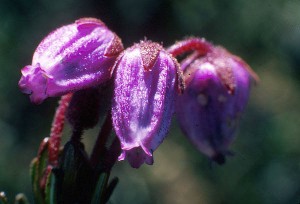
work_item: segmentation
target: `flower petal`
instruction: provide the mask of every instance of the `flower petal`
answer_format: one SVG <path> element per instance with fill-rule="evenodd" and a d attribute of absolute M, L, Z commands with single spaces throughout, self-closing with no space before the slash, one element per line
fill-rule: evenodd
<path fill-rule="evenodd" d="M 225 163 L 225 156 L 228 152 L 228 147 L 233 142 L 239 119 L 241 114 L 244 110 L 247 103 L 250 89 L 251 74 L 248 71 L 244 62 L 242 63 L 234 56 L 224 49 L 219 47 L 215 47 L 212 52 L 203 57 L 196 60 L 190 65 L 186 67 L 184 75 L 186 84 L 186 89 L 184 93 L 177 98 L 176 110 L 178 120 L 183 131 L 201 152 L 219 163 Z"/>
<path fill-rule="evenodd" d="M 36 67 L 38 66 L 47 77 L 43 89 L 37 89 L 33 88 L 35 83 L 35 78 L 30 76 L 26 67 L 22 70 L 23 75 L 20 81 L 22 85 L 21 90 L 32 94 L 31 98 L 33 102 L 41 102 L 48 97 L 59 96 L 71 92 L 98 85 L 107 81 L 111 77 L 112 67 L 118 54 L 124 49 L 120 39 L 111 31 L 100 20 L 91 18 L 84 18 L 76 21 L 75 23 L 61 27 L 49 34 L 38 46 L 34 54 L 31 67 Z M 25 80 L 26 76 L 33 80 Z M 39 95 L 43 95 L 42 99 Z"/>
<path fill-rule="evenodd" d="M 120 58 L 116 69 L 114 99 L 112 110 L 112 116 L 115 131 L 120 140 L 123 151 L 120 160 L 128 156 L 130 164 L 134 167 L 138 167 L 145 162 L 149 164 L 152 163 L 149 157 L 152 157 L 152 153 L 159 145 L 163 140 L 167 133 L 169 128 L 174 107 L 176 72 L 176 66 L 171 56 L 162 49 L 159 44 L 154 44 L 160 50 L 152 67 L 144 68 L 144 64 L 141 45 L 138 44 L 126 50 Z"/>

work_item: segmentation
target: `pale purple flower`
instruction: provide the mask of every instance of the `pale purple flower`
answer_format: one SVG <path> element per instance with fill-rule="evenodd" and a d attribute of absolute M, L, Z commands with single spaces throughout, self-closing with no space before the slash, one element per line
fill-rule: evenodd
<path fill-rule="evenodd" d="M 174 111 L 174 100 L 176 88 L 177 66 L 176 60 L 162 48 L 159 44 L 147 41 L 143 41 L 127 49 L 121 54 L 116 63 L 115 78 L 115 86 L 112 110 L 113 125 L 116 133 L 120 140 L 122 151 L 119 160 L 127 159 L 133 168 L 137 168 L 144 163 L 153 164 L 153 151 L 161 144 L 167 133 L 170 125 L 172 115 Z"/>
<path fill-rule="evenodd" d="M 225 154 L 228 154 L 228 147 L 233 142 L 234 137 L 241 114 L 244 110 L 247 103 L 250 89 L 251 77 L 251 71 L 247 64 L 239 58 L 231 54 L 227 50 L 217 47 L 204 56 L 199 58 L 189 65 L 185 64 L 188 60 L 185 61 L 184 74 L 184 80 L 186 85 L 186 89 L 183 95 L 177 97 L 176 110 L 178 120 L 183 131 L 197 148 L 203 153 L 212 159 L 219 163 L 225 163 Z"/>
<path fill-rule="evenodd" d="M 32 65 L 25 66 L 22 70 L 22 76 L 19 82 L 19 86 L 24 93 L 30 94 L 31 101 L 35 103 L 41 103 L 46 97 L 59 96 L 64 94 L 93 86 L 98 85 L 110 79 L 111 75 L 111 70 L 118 54 L 123 50 L 123 46 L 118 36 L 107 28 L 104 23 L 97 19 L 89 18 L 84 18 L 76 21 L 72 24 L 61 27 L 49 34 L 37 47 L 33 56 Z"/>

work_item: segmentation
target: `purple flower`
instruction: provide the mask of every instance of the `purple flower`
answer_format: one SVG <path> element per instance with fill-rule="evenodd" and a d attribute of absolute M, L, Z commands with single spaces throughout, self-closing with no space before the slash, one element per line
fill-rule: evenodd
<path fill-rule="evenodd" d="M 121 54 L 116 64 L 114 98 L 112 108 L 112 118 L 115 131 L 120 140 L 122 152 L 118 160 L 123 160 L 127 158 L 132 167 L 137 168 L 144 163 L 152 164 L 153 160 L 152 156 L 153 152 L 162 142 L 168 131 L 170 124 L 172 115 L 174 111 L 175 84 L 177 75 L 177 64 L 175 59 L 162 48 L 159 44 L 147 41 L 143 41 L 127 49 Z"/>
<path fill-rule="evenodd" d="M 186 85 L 186 89 L 183 95 L 177 97 L 176 107 L 177 117 L 183 131 L 202 153 L 203 153 L 220 164 L 225 162 L 225 156 L 228 152 L 228 147 L 233 141 L 239 119 L 247 103 L 250 89 L 251 76 L 252 72 L 246 63 L 236 56 L 231 54 L 223 48 L 217 47 L 205 56 L 196 60 L 187 66 L 186 62 L 189 60 L 185 60 L 184 74 L 184 78 Z"/>
<path fill-rule="evenodd" d="M 76 21 L 72 24 L 61 27 L 51 33 L 40 43 L 35 51 L 31 65 L 25 66 L 22 70 L 22 76 L 19 82 L 19 86 L 24 93 L 30 94 L 31 101 L 35 103 L 40 103 L 47 97 L 59 96 L 69 92 L 75 91 L 100 84 L 111 78 L 111 69 L 118 54 L 123 50 L 123 46 L 118 36 L 107 28 L 104 23 L 99 20 L 91 18 L 84 18 Z"/>

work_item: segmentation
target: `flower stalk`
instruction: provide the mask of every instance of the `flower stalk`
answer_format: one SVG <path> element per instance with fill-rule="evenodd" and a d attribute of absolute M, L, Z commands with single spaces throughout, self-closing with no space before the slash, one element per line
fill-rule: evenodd
<path fill-rule="evenodd" d="M 112 124 L 111 115 L 112 114 L 108 113 L 104 122 L 97 138 L 93 149 L 91 154 L 90 159 L 91 165 L 95 168 L 97 168 L 97 166 L 100 162 L 103 157 L 107 151 L 106 144 L 109 137 L 111 133 L 112 129 Z"/>
<path fill-rule="evenodd" d="M 196 51 L 201 55 L 204 55 L 211 51 L 213 47 L 213 45 L 205 40 L 204 38 L 198 38 L 192 37 L 194 38 L 188 38 L 188 39 L 176 42 L 176 43 L 167 49 L 167 51 L 175 57 L 176 57 L 183 54 L 187 52 Z"/>
<path fill-rule="evenodd" d="M 65 113 L 69 105 L 69 103 L 72 97 L 72 93 L 69 93 L 69 94 L 62 96 L 55 114 L 52 124 L 50 136 L 49 141 L 49 150 L 48 148 L 49 154 L 49 164 L 55 167 L 58 163 L 58 157 L 61 140 L 62 132 L 64 127 L 65 121 Z"/>

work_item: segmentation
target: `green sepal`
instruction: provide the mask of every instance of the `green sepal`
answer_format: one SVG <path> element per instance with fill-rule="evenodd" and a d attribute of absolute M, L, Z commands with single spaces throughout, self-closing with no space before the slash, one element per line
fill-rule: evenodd
<path fill-rule="evenodd" d="M 41 189 L 40 182 L 42 178 L 43 177 L 48 164 L 48 138 L 44 138 L 44 139 L 40 145 L 39 151 L 37 157 L 32 160 L 30 167 L 30 172 L 32 183 L 32 188 L 34 193 L 34 197 L 35 203 L 42 204 L 46 203 L 45 202 L 44 195 L 44 191 L 45 190 Z"/>
<path fill-rule="evenodd" d="M 107 184 L 108 182 L 109 174 L 105 172 L 104 172 L 99 175 L 99 176 L 97 184 L 95 188 L 91 203 L 92 204 L 99 204 L 106 203 L 105 201 L 106 199 L 104 198 Z"/>
<path fill-rule="evenodd" d="M 16 195 L 15 200 L 15 204 L 29 204 L 28 200 L 24 194 L 22 193 L 20 193 Z"/>
<path fill-rule="evenodd" d="M 57 203 L 56 194 L 56 178 L 52 170 L 48 173 L 47 180 L 45 190 L 45 203 L 48 204 L 55 204 Z"/>

